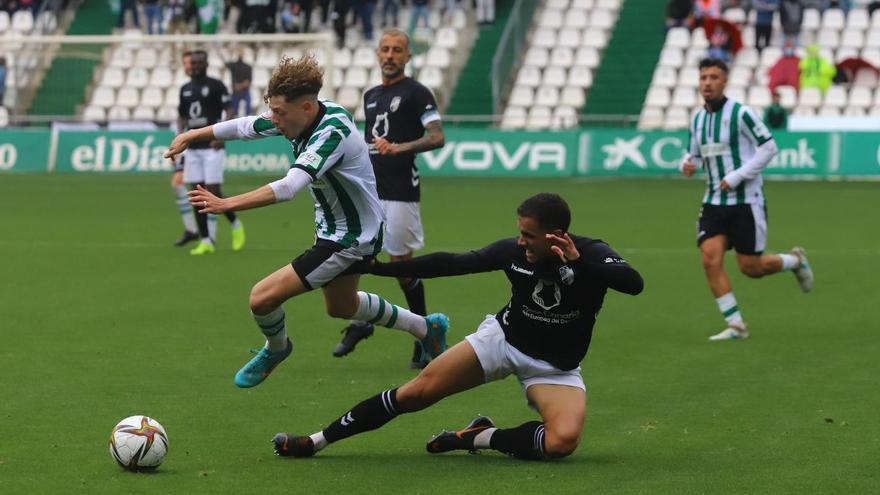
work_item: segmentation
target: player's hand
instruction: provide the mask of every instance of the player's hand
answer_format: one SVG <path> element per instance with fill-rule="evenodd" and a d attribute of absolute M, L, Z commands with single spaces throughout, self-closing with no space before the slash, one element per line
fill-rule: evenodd
<path fill-rule="evenodd" d="M 698 167 L 691 157 L 688 157 L 684 163 L 682 167 L 682 174 L 687 177 L 693 176 L 696 172 Z"/>
<path fill-rule="evenodd" d="M 222 149 L 226 146 L 225 145 L 224 141 L 218 140 L 213 140 L 209 143 L 211 148 L 216 150 L 218 149 Z"/>
<path fill-rule="evenodd" d="M 199 208 L 198 213 L 222 213 L 227 211 L 225 198 L 220 198 L 215 195 L 200 185 L 197 185 L 195 190 L 192 190 L 187 193 L 189 197 L 189 201 L 192 206 Z"/>
<path fill-rule="evenodd" d="M 720 187 L 722 191 L 728 191 L 732 188 L 730 186 L 726 180 L 722 180 L 720 184 Z"/>
<path fill-rule="evenodd" d="M 375 148 L 380 155 L 396 155 L 398 152 L 398 145 L 387 140 L 383 138 L 376 138 L 373 143 Z"/>
<path fill-rule="evenodd" d="M 546 234 L 545 238 L 551 243 L 551 251 L 561 258 L 563 263 L 572 262 L 579 259 L 580 255 L 575 246 L 573 241 L 567 233 L 563 233 L 562 237 L 551 234 Z"/>
<path fill-rule="evenodd" d="M 175 137 L 164 155 L 164 158 L 173 160 L 187 149 L 190 142 L 189 132 L 186 132 L 179 134 Z"/>

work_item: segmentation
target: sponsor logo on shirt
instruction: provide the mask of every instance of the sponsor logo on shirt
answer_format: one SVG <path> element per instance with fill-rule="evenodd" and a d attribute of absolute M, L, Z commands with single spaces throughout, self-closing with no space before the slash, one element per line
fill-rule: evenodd
<path fill-rule="evenodd" d="M 510 268 L 514 271 L 520 273 L 530 276 L 534 274 L 534 271 L 519 267 L 516 265 L 512 263 Z"/>

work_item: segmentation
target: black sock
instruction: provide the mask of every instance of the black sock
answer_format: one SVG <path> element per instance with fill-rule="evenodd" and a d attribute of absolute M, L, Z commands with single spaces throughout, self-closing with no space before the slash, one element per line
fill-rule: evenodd
<path fill-rule="evenodd" d="M 323 432 L 325 439 L 330 443 L 381 427 L 402 413 L 399 409 L 396 398 L 397 389 L 395 388 L 383 392 L 363 401 L 355 406 L 351 410 L 328 426 Z"/>
<path fill-rule="evenodd" d="M 199 213 L 201 206 L 193 206 L 194 213 L 200 237 L 203 239 L 209 238 L 209 232 L 207 218 L 206 214 Z M 195 190 L 198 185 L 205 187 L 205 184 L 201 183 L 193 183 L 189 184 L 190 190 Z"/>
<path fill-rule="evenodd" d="M 415 278 L 406 284 L 401 284 L 401 288 L 404 293 L 409 311 L 422 316 L 427 316 L 426 302 L 425 297 L 424 285 L 420 279 Z"/>
<path fill-rule="evenodd" d="M 215 195 L 220 198 L 224 197 L 222 193 L 220 184 L 212 184 L 207 186 L 208 190 Z M 233 223 L 237 218 L 234 212 L 228 211 L 223 213 L 230 223 Z"/>
<path fill-rule="evenodd" d="M 490 442 L 491 448 L 512 456 L 523 459 L 531 459 L 535 460 L 544 458 L 544 424 L 538 421 L 531 421 L 511 429 L 498 429 L 492 435 Z"/>

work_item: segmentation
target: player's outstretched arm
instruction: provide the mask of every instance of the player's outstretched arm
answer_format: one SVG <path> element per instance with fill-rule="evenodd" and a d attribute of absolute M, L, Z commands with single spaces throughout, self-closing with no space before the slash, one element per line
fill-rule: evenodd
<path fill-rule="evenodd" d="M 230 211 L 238 211 L 263 207 L 279 202 L 287 201 L 293 198 L 295 194 L 307 186 L 312 180 L 310 175 L 299 169 L 291 169 L 285 177 L 281 179 L 246 193 L 225 198 L 218 197 L 203 187 L 199 186 L 193 191 L 188 192 L 190 203 L 199 209 L 199 213 L 220 213 Z"/>
<path fill-rule="evenodd" d="M 374 263 L 369 272 L 375 275 L 391 277 L 406 277 L 433 278 L 486 272 L 502 269 L 506 259 L 499 255 L 500 241 L 480 250 L 461 253 L 437 252 L 413 258 L 409 260 L 390 263 Z"/>

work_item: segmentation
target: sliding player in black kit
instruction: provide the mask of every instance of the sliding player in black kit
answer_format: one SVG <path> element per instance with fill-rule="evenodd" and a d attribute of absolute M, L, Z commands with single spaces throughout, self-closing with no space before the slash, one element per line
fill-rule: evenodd
<path fill-rule="evenodd" d="M 583 427 L 586 395 L 579 365 L 587 352 L 597 316 L 608 288 L 634 296 L 643 290 L 642 276 L 604 242 L 567 233 L 571 214 L 565 201 L 556 194 L 542 193 L 527 199 L 518 208 L 519 237 L 498 241 L 484 248 L 460 254 L 435 253 L 396 263 L 375 263 L 370 272 L 380 276 L 438 277 L 503 270 L 512 287 L 511 301 L 495 315 L 488 316 L 475 333 L 431 361 L 417 377 L 398 388 L 389 389 L 358 404 L 323 430 L 305 437 L 281 432 L 272 439 L 278 456 L 309 457 L 333 442 L 381 427 L 400 414 L 422 410 L 451 395 L 515 374 L 520 382 L 528 400 L 540 414 L 543 421 L 531 421 L 510 429 L 497 429 L 489 417 L 479 416 L 460 432 L 442 432 L 427 443 L 429 453 L 465 450 L 493 449 L 523 459 L 544 459 L 568 456 L 577 448 Z"/>

